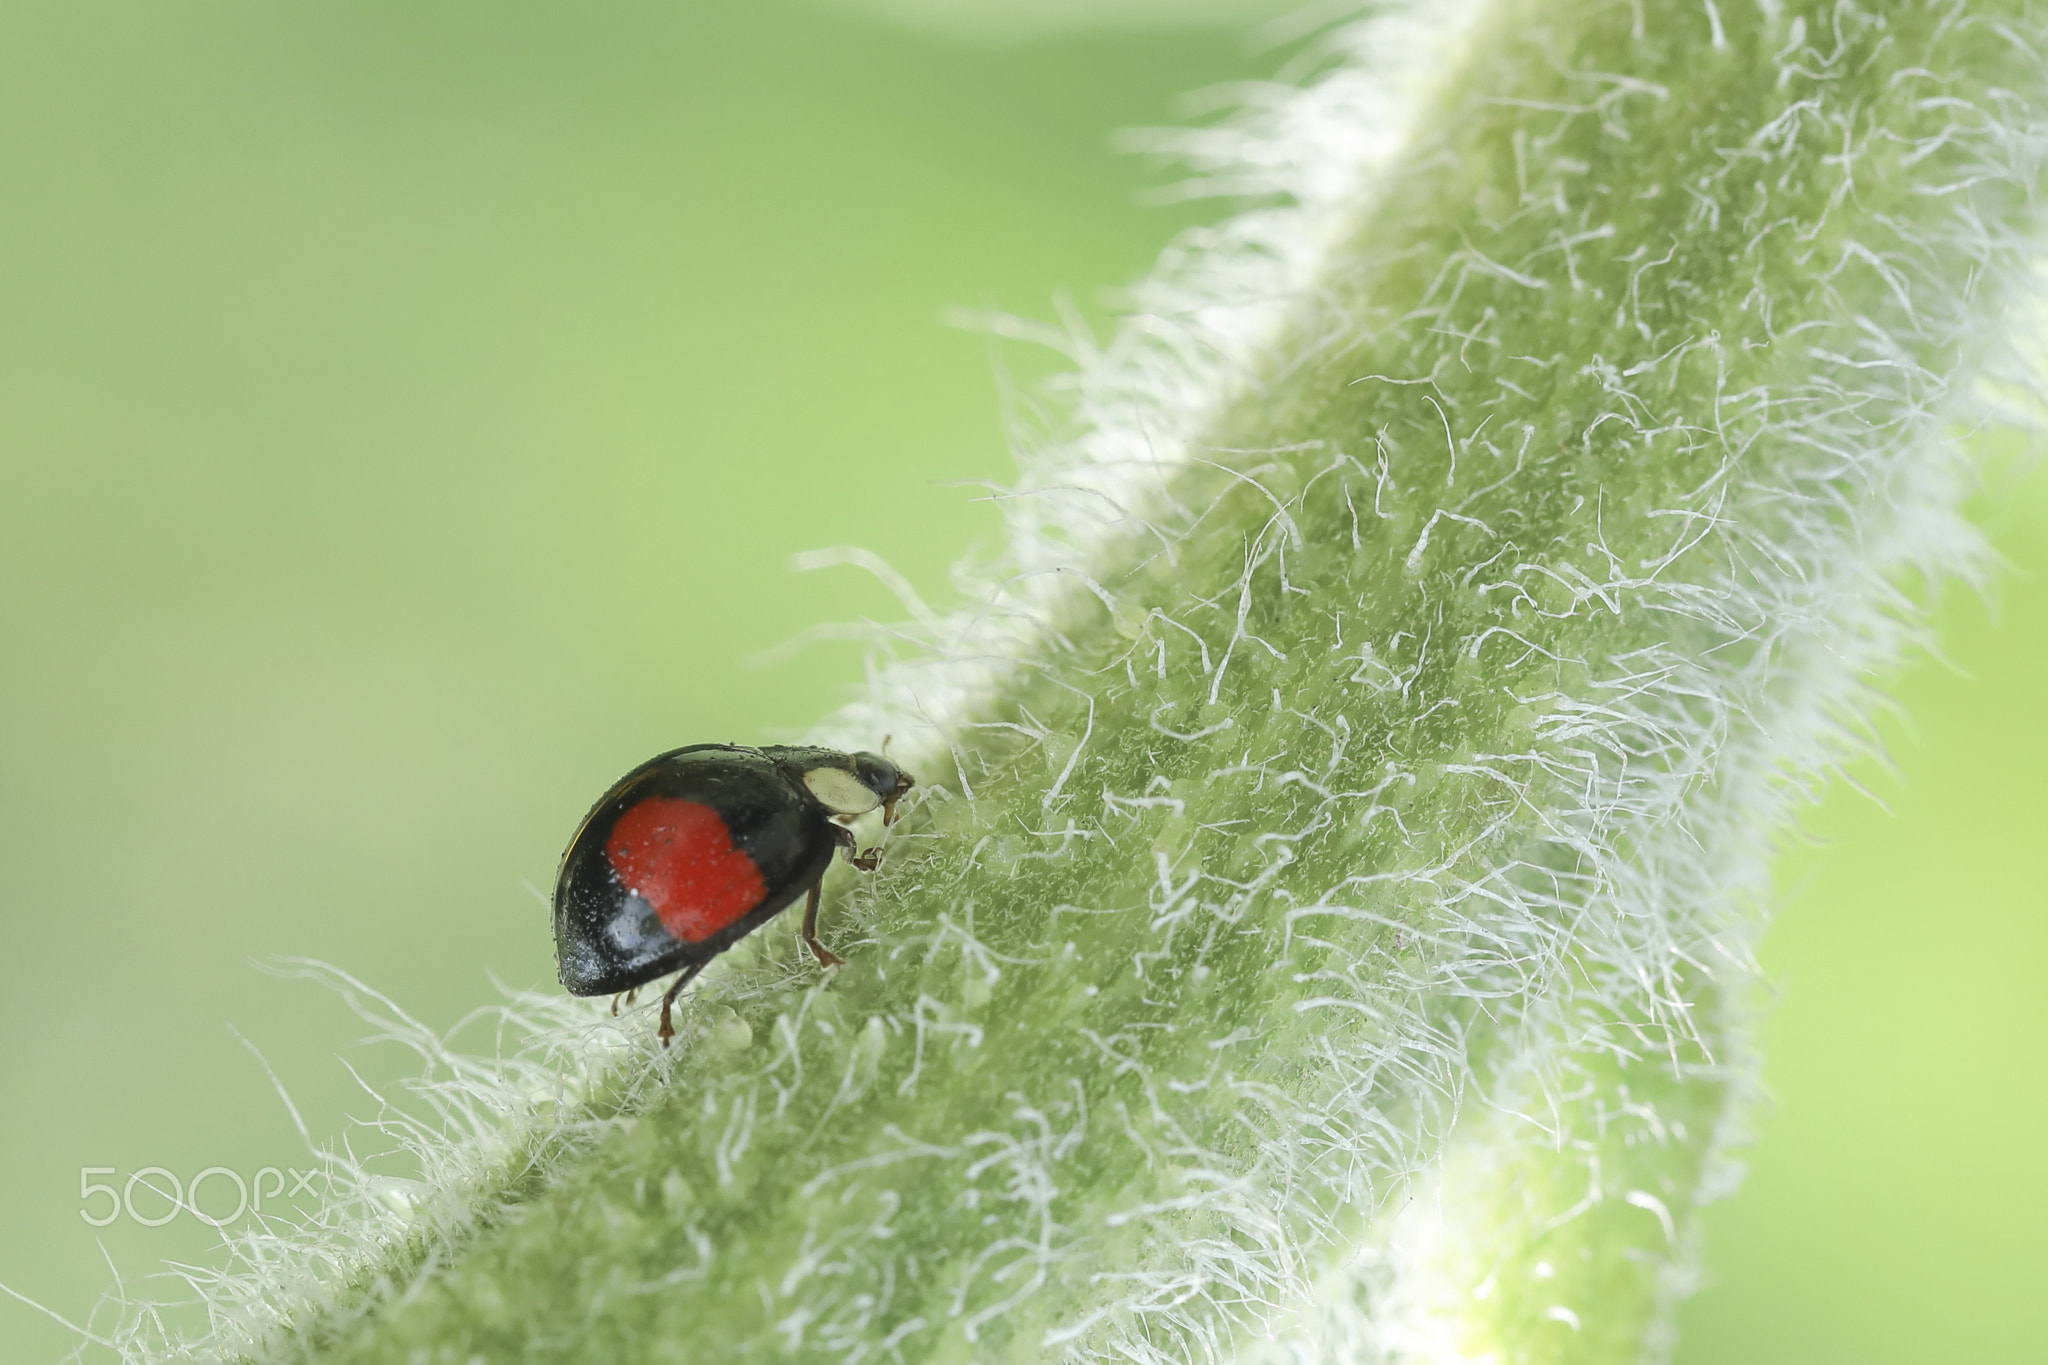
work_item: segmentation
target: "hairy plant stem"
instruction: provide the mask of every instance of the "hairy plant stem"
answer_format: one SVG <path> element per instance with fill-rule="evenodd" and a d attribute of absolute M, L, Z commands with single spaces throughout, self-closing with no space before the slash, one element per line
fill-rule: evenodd
<path fill-rule="evenodd" d="M 1964 461 L 1950 440 L 2028 244 L 2043 77 L 2032 5 L 1497 1 L 1470 15 L 1400 154 L 1323 217 L 1319 261 L 1256 348 L 1198 364 L 1207 399 L 1115 458 L 1062 456 L 1028 477 L 1026 576 L 974 612 L 925 623 L 942 663 L 885 670 L 880 705 L 925 783 L 871 883 L 841 882 L 826 937 L 850 962 L 826 980 L 775 929 L 704 976 L 673 1053 L 638 1052 L 622 1066 L 657 1080 L 456 1246 L 424 1252 L 358 1315 L 301 1314 L 267 1354 L 321 1361 L 1319 1359 L 1632 1361 L 1660 1351 L 1692 1264 L 1695 1208 L 1722 1188 L 1754 1072 L 1747 1034 L 1764 862 L 1782 812 L 1853 736 L 1862 687 L 1912 632 L 1900 585 L 1969 566 L 1975 542 L 1954 517 Z M 1155 321 L 1199 342 L 1201 321 Z"/>

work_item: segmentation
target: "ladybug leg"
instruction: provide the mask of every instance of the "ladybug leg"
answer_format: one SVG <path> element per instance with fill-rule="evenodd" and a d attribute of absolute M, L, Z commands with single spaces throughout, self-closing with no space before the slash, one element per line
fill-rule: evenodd
<path fill-rule="evenodd" d="M 623 993 L 614 995 L 611 1002 L 611 1015 L 617 1018 L 622 1000 L 628 1006 L 633 1005 L 639 987 L 634 987 Z"/>
<path fill-rule="evenodd" d="M 680 993 L 704 968 L 707 962 L 700 962 L 690 966 L 683 971 L 663 996 L 661 1004 L 661 1018 L 658 1036 L 664 1048 L 668 1047 L 674 1032 L 671 1017 L 671 1006 Z"/>
<path fill-rule="evenodd" d="M 830 828 L 835 839 L 851 865 L 860 871 L 873 871 L 878 866 L 880 855 L 879 847 L 870 850 L 864 854 L 859 852 L 857 838 L 852 830 L 842 825 L 832 824 Z"/>
<path fill-rule="evenodd" d="M 832 967 L 844 964 L 844 960 L 824 947 L 816 936 L 816 919 L 821 897 L 822 877 L 810 889 L 801 931 L 803 940 L 821 967 Z"/>

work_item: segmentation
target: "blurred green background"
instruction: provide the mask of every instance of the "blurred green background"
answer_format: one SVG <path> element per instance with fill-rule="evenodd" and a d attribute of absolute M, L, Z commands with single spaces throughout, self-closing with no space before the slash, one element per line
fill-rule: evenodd
<path fill-rule="evenodd" d="M 1172 121 L 1179 93 L 1275 67 L 1225 30 L 1042 33 L 1002 45 L 892 26 L 847 4 L 265 3 L 12 2 L 0 14 L 0 698 L 0 1282 L 82 1321 L 117 1267 L 133 1290 L 169 1261 L 212 1264 L 217 1234 L 191 1217 L 94 1229 L 80 1218 L 80 1170 L 306 1167 L 297 1132 L 229 1023 L 264 1051 L 320 1139 L 368 1106 L 337 1053 L 375 1082 L 406 1072 L 328 992 L 251 969 L 260 954 L 317 956 L 358 974 L 437 1027 L 553 973 L 540 886 L 591 795 L 651 751 L 700 739 L 761 740 L 807 727 L 858 679 L 858 649 L 824 644 L 762 669 L 743 662 L 816 622 L 897 615 L 889 595 L 854 572 L 791 573 L 795 551 L 853 541 L 881 551 L 928 595 L 996 519 L 959 480 L 1008 477 L 997 372 L 1026 383 L 1056 363 L 942 325 L 956 304 L 1047 316 L 1065 290 L 1092 316 L 1201 210 L 1139 207 L 1157 171 L 1108 151 L 1116 128 Z M 1893 813 L 1844 790 L 1807 822 L 1831 847 L 1787 858 L 1788 911 L 1765 954 L 1785 997 L 1768 1030 L 1774 1103 L 1743 1195 L 1707 1221 L 1711 1287 L 1684 1311 L 1682 1363 L 2040 1359 L 2043 1066 L 2048 773 L 2048 497 L 2039 478 L 1996 500 L 2000 543 L 2016 563 L 1992 629 L 1981 604 L 1956 593 L 1941 617 L 1953 669 L 1917 668 L 1901 686 L 1915 728 L 1891 726 L 1900 777 L 1875 777 Z M 74 1342 L 35 1311 L 0 1297 L 0 1361 L 55 1361 Z M 217 1179 L 201 1204 L 225 1213 L 234 1194 Z"/>

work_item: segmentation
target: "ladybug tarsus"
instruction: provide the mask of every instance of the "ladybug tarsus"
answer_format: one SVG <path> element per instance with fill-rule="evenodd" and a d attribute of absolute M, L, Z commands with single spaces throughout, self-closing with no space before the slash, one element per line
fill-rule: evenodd
<path fill-rule="evenodd" d="M 816 924 L 822 881 L 836 849 L 859 871 L 875 870 L 880 847 L 862 852 L 848 822 L 879 809 L 887 826 L 915 781 L 885 757 L 811 747 L 716 744 L 674 750 L 639 766 L 614 785 L 588 814 L 565 853 L 556 884 L 554 914 L 559 978 L 571 993 L 583 996 L 613 993 L 613 1013 L 639 986 L 680 971 L 662 1000 L 662 1043 L 673 1037 L 672 1006 L 680 991 L 715 957 L 803 894 L 808 898 L 800 936 L 821 967 L 844 962 L 817 940 Z"/>

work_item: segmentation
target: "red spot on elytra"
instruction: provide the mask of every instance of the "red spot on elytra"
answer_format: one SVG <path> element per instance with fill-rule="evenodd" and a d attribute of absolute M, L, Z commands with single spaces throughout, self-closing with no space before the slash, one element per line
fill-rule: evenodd
<path fill-rule="evenodd" d="M 725 822 L 711 806 L 678 798 L 650 797 L 634 805 L 617 820 L 606 843 L 606 856 L 624 884 L 652 907 L 669 933 L 687 942 L 700 942 L 735 922 L 764 899 L 767 890 L 757 867 L 745 853 L 733 847 Z"/>

